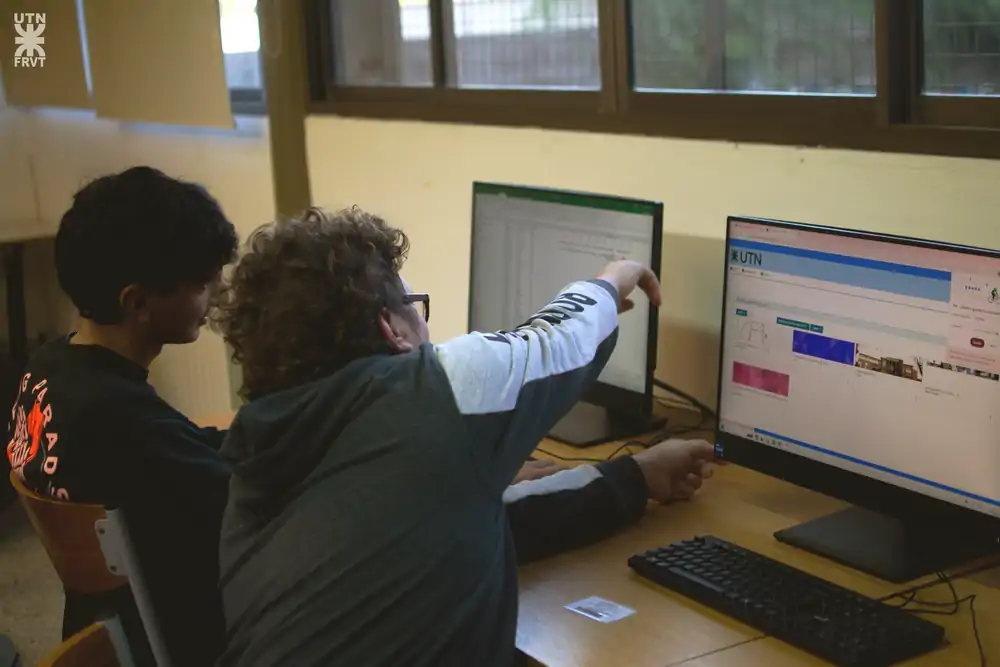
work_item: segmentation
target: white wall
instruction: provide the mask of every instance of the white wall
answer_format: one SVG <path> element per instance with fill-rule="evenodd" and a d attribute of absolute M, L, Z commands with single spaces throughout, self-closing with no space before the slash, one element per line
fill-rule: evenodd
<path fill-rule="evenodd" d="M 55 228 L 76 190 L 90 178 L 145 163 L 173 175 L 203 183 L 220 202 L 243 236 L 274 214 L 266 120 L 240 118 L 238 130 L 227 132 L 125 124 L 97 120 L 88 112 L 48 111 L 24 112 L 0 106 L 0 225 L 12 225 L 26 217 Z M 161 394 L 176 407 L 191 416 L 230 409 L 230 393 L 225 352 L 220 338 L 207 332 L 195 345 L 168 348 L 152 369 L 151 380 Z M 26 270 L 30 332 L 63 332 L 72 324 L 73 308 L 59 292 L 54 273 L 51 242 L 32 242 L 27 249 Z"/>
<path fill-rule="evenodd" d="M 382 214 L 410 233 L 413 246 L 405 274 L 415 288 L 433 294 L 432 335 L 437 341 L 466 331 L 472 180 L 486 180 L 564 188 L 659 199 L 666 205 L 662 275 L 665 286 L 665 306 L 662 310 L 658 376 L 714 404 L 721 299 L 724 223 L 728 214 L 751 215 L 869 229 L 1000 248 L 1000 162 L 719 143 L 518 129 L 357 120 L 323 116 L 309 118 L 307 129 L 313 199 L 319 205 L 338 207 L 355 204 Z"/>

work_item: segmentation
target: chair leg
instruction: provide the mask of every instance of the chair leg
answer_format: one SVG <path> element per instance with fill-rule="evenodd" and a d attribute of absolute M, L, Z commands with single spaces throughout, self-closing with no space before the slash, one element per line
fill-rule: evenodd
<path fill-rule="evenodd" d="M 20 667 L 21 663 L 17 652 L 12 641 L 8 637 L 0 635 L 0 667 Z"/>

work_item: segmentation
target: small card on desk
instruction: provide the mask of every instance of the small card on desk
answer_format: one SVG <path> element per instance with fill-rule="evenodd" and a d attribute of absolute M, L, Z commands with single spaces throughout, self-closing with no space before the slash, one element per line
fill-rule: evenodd
<path fill-rule="evenodd" d="M 634 610 L 605 599 L 595 596 L 567 605 L 566 608 L 594 620 L 604 623 L 613 622 L 634 614 Z"/>

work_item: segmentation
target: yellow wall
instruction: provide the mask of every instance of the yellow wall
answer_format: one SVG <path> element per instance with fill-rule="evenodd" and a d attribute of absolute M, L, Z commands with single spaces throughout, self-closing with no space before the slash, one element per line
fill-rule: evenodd
<path fill-rule="evenodd" d="M 240 117 L 238 131 L 228 132 L 122 124 L 98 120 L 89 112 L 45 111 L 26 112 L 0 107 L 0 226 L 12 224 L 27 217 L 54 227 L 69 204 L 73 193 L 90 178 L 138 164 L 149 164 L 175 176 L 201 182 L 218 198 L 242 236 L 274 215 L 266 121 Z M 191 416 L 230 409 L 226 355 L 220 338 L 207 331 L 195 345 L 168 348 L 152 369 L 151 381 L 168 401 Z M 26 289 L 29 301 L 29 332 L 65 331 L 73 322 L 73 308 L 58 290 L 53 267 L 52 243 L 30 243 L 27 250 Z"/>
<path fill-rule="evenodd" d="M 432 336 L 438 341 L 466 330 L 472 180 L 486 180 L 574 189 L 658 199 L 665 203 L 665 232 L 662 268 L 666 306 L 662 309 L 658 376 L 714 404 L 714 382 L 718 353 L 724 224 L 728 214 L 754 215 L 876 230 L 1000 248 L 1000 161 L 982 161 L 544 131 L 311 117 L 307 126 L 313 199 L 319 204 L 333 206 L 356 204 L 382 214 L 411 234 L 413 247 L 405 275 L 415 288 L 433 294 Z"/>
<path fill-rule="evenodd" d="M 315 203 L 328 206 L 360 205 L 381 213 L 409 231 L 414 245 L 405 275 L 421 290 L 433 293 L 432 335 L 437 341 L 465 331 L 472 180 L 478 179 L 568 188 L 659 199 L 666 203 L 665 240 L 662 268 L 666 297 L 662 315 L 658 376 L 713 402 L 721 283 L 722 239 L 726 214 L 748 214 L 864 228 L 1000 247 L 1000 162 L 741 145 L 531 130 L 354 120 L 320 116 L 307 120 L 311 180 Z M 88 113 L 18 111 L 0 108 L 0 225 L 35 214 L 33 188 L 38 185 L 39 217 L 54 225 L 73 193 L 87 178 L 143 162 L 208 185 L 244 235 L 274 213 L 265 122 L 244 118 L 234 133 L 123 125 L 96 120 Z M 224 349 L 217 337 L 207 333 L 197 345 L 170 349 L 156 364 L 151 378 L 161 393 L 181 410 L 193 414 L 228 409 L 230 395 Z M 29 252 L 29 306 L 33 329 L 67 327 L 69 308 L 59 297 L 51 267 L 51 246 L 36 243 Z"/>

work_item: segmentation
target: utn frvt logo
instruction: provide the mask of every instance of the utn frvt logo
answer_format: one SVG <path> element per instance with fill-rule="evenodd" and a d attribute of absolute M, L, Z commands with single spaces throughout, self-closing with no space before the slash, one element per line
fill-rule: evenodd
<path fill-rule="evenodd" d="M 14 12 L 13 17 L 14 28 L 16 33 L 14 38 L 15 48 L 13 62 L 14 67 L 30 68 L 44 67 L 46 55 L 44 48 L 45 39 L 43 35 L 46 25 L 46 14 L 35 12 Z"/>

